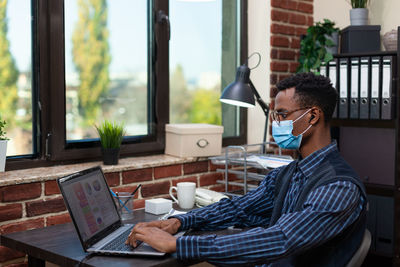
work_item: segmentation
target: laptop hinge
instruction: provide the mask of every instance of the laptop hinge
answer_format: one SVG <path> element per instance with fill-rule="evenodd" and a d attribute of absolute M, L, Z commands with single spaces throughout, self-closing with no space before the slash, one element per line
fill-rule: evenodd
<path fill-rule="evenodd" d="M 51 157 L 51 140 L 52 134 L 50 133 L 48 133 L 46 137 L 45 148 L 45 155 L 47 159 L 50 159 Z"/>

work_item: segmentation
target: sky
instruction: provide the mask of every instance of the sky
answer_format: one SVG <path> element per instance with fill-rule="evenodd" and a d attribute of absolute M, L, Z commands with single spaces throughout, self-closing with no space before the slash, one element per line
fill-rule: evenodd
<path fill-rule="evenodd" d="M 178 64 L 182 65 L 187 79 L 193 79 L 203 72 L 214 73 L 220 73 L 221 50 L 221 16 L 222 0 L 200 2 L 202 1 L 197 1 L 170 0 L 171 39 L 170 44 L 170 72 Z M 147 0 L 108 0 L 108 24 L 110 35 L 110 45 L 112 60 L 110 68 L 111 74 L 125 72 L 137 72 L 146 71 L 147 65 Z M 8 34 L 11 50 L 20 71 L 25 71 L 29 69 L 31 61 L 31 49 L 30 0 L 9 0 L 7 13 L 9 30 Z M 65 0 L 66 64 L 66 73 L 74 72 L 71 51 L 72 47 L 71 36 L 78 17 L 77 0 Z"/>

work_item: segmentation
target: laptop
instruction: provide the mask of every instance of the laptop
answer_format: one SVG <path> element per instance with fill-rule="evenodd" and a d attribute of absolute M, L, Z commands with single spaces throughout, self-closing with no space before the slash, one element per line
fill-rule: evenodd
<path fill-rule="evenodd" d="M 123 224 L 120 217 L 101 168 L 98 166 L 93 168 L 87 169 L 58 179 L 57 181 L 65 203 L 69 212 L 83 248 L 85 252 L 91 252 L 108 255 L 135 255 L 158 256 L 163 256 L 167 253 L 160 252 L 154 249 L 147 244 L 143 242 L 135 248 L 125 244 L 128 236 L 134 224 Z"/>

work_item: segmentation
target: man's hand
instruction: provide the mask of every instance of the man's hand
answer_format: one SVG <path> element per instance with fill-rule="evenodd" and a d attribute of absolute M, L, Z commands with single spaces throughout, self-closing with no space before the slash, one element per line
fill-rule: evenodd
<path fill-rule="evenodd" d="M 159 251 L 168 253 L 172 253 L 176 251 L 176 237 L 172 236 L 171 234 L 156 227 L 137 227 L 135 226 L 130 235 L 127 241 L 127 243 L 134 247 L 138 246 L 137 245 L 136 240 L 142 241 L 148 244 L 155 249 Z"/>
<path fill-rule="evenodd" d="M 134 235 L 137 231 L 137 229 L 145 227 L 153 227 L 158 228 L 170 234 L 175 234 L 178 230 L 181 225 L 181 223 L 179 220 L 175 218 L 171 218 L 171 219 L 159 221 L 146 222 L 142 222 L 135 225 L 128 237 L 128 239 L 125 244 L 130 244 L 135 247 L 136 247 L 136 239 Z"/>

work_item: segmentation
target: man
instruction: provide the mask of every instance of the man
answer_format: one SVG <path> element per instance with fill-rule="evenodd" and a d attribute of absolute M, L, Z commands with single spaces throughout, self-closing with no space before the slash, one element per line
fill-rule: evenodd
<path fill-rule="evenodd" d="M 338 95 L 327 78 L 309 73 L 302 73 L 290 77 L 277 84 L 278 92 L 275 101 L 275 109 L 271 112 L 273 137 L 280 147 L 299 150 L 300 158 L 287 166 L 272 170 L 257 188 L 243 196 L 230 200 L 224 199 L 217 203 L 164 221 L 141 223 L 135 226 L 126 242 L 136 247 L 136 240 L 145 241 L 158 250 L 171 253 L 176 252 L 177 259 L 202 259 L 218 265 L 250 265 L 265 264 L 265 266 L 345 266 L 360 244 L 365 228 L 366 198 L 364 187 L 353 170 L 340 155 L 335 141 L 331 141 L 329 121 L 332 117 Z M 186 236 L 175 238 L 171 234 L 187 229 L 212 230 L 222 229 L 233 225 L 240 227 L 255 227 L 250 230 L 227 236 L 208 235 L 204 236 Z"/>

